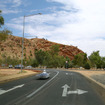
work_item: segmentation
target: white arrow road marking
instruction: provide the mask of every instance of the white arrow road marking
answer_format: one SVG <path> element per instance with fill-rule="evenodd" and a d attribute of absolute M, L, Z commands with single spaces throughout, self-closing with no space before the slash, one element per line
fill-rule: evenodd
<path fill-rule="evenodd" d="M 0 95 L 1 95 L 8 92 L 13 90 L 17 88 L 20 88 L 24 86 L 24 84 L 20 85 L 19 85 L 7 90 L 4 90 L 0 89 Z"/>
<path fill-rule="evenodd" d="M 89 91 L 79 90 L 81 89 L 77 89 L 74 91 L 68 91 L 68 94 L 76 94 L 80 95 L 88 92 Z"/>
<path fill-rule="evenodd" d="M 63 90 L 62 97 L 66 97 L 67 95 L 67 89 L 70 88 L 66 83 L 63 87 L 62 85 Z"/>
<path fill-rule="evenodd" d="M 0 88 L 0 95 L 5 93 L 5 90 L 1 90 Z"/>

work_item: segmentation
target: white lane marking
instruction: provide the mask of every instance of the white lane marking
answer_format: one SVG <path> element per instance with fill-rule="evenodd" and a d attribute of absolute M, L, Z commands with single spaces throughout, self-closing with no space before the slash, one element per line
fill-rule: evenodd
<path fill-rule="evenodd" d="M 68 73 L 65 74 L 68 75 Z"/>
<path fill-rule="evenodd" d="M 52 78 L 39 88 L 27 96 L 27 98 L 29 98 L 36 94 L 38 92 L 44 87 L 51 81 L 60 73 L 58 71 L 57 74 Z"/>
<path fill-rule="evenodd" d="M 62 97 L 66 97 L 67 95 L 67 89 L 70 88 L 66 83 L 64 86 L 61 87 L 65 89 L 63 89 Z"/>
<path fill-rule="evenodd" d="M 73 75 L 73 73 L 70 73 L 70 75 Z"/>
<path fill-rule="evenodd" d="M 1 95 L 8 92 L 13 90 L 17 88 L 20 88 L 24 86 L 24 84 L 20 85 L 19 85 L 7 90 L 4 90 L 0 89 L 0 95 Z"/>
<path fill-rule="evenodd" d="M 68 91 L 68 94 L 76 94 L 80 95 L 88 92 L 89 91 L 79 90 L 81 89 L 77 89 L 74 91 Z"/>

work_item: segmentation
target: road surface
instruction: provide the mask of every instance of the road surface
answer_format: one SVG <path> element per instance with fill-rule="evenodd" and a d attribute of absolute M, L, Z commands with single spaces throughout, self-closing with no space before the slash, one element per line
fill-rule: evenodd
<path fill-rule="evenodd" d="M 81 75 L 77 73 L 73 72 L 65 71 L 49 70 L 51 76 L 49 79 L 43 80 L 38 80 L 37 81 L 36 76 L 33 76 L 26 78 L 9 82 L 5 84 L 0 85 L 0 105 L 105 105 L 105 104 L 101 98 L 94 89 L 85 78 Z"/>

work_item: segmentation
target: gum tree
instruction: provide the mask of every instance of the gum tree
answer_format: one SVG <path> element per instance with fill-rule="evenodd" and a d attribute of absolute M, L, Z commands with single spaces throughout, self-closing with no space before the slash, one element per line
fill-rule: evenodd
<path fill-rule="evenodd" d="M 1 16 L 2 12 L 0 9 L 0 29 L 3 24 L 4 26 L 4 18 Z"/>

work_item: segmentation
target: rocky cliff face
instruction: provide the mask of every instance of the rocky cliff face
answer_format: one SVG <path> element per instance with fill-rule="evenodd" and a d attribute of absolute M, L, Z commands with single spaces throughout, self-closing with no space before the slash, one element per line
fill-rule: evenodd
<path fill-rule="evenodd" d="M 56 45 L 55 44 L 60 46 L 59 56 L 60 55 L 62 55 L 66 57 L 67 56 L 72 60 L 76 54 L 77 55 L 79 53 L 84 53 L 84 52 L 76 47 L 72 46 L 65 45 L 61 44 L 48 41 L 44 39 L 35 38 L 31 39 L 28 39 L 24 38 L 24 57 L 28 58 L 33 57 L 34 57 L 34 53 L 35 49 L 49 50 L 49 49 L 52 45 Z M 13 59 L 13 57 L 21 59 L 22 45 L 22 38 L 20 37 L 9 35 L 7 39 L 5 40 L 7 41 L 4 41 L 0 42 L 0 58 L 3 58 L 5 56 L 7 57 L 8 56 L 12 57 Z"/>

